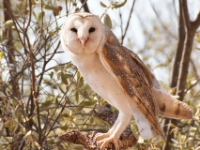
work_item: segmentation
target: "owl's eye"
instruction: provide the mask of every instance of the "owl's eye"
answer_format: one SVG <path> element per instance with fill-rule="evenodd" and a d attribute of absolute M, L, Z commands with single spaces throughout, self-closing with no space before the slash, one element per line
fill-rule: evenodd
<path fill-rule="evenodd" d="M 94 26 L 93 28 L 92 26 L 89 30 L 89 33 L 96 31 L 95 30 Z"/>
<path fill-rule="evenodd" d="M 75 28 L 71 28 L 71 31 L 77 33 L 77 29 Z"/>

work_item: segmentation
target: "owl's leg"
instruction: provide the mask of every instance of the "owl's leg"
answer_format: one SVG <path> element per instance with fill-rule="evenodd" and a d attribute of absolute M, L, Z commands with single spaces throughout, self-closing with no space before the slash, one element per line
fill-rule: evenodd
<path fill-rule="evenodd" d="M 101 133 L 96 135 L 95 137 L 96 143 L 97 141 L 98 148 L 101 148 L 99 149 L 104 150 L 107 146 L 108 148 L 109 143 L 111 143 L 111 141 L 114 145 L 116 150 L 119 150 L 121 145 L 121 143 L 119 139 L 120 136 L 125 129 L 128 125 L 130 122 L 131 117 L 132 115 L 130 110 L 130 112 L 126 111 L 119 111 L 119 114 L 117 119 L 115 123 L 110 130 L 106 133 Z"/>

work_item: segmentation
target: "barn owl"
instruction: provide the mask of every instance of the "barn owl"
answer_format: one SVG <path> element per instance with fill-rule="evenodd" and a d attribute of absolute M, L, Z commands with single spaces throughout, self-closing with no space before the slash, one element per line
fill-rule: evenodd
<path fill-rule="evenodd" d="M 77 66 L 78 69 L 86 81 L 94 91 L 104 99 L 111 105 L 118 109 L 119 113 L 117 120 L 107 133 L 100 133 L 96 135 L 95 139 L 99 149 L 104 150 L 111 141 L 114 145 L 116 149 L 120 149 L 121 144 L 119 138 L 123 131 L 129 125 L 132 115 L 134 118 L 141 136 L 145 139 L 153 138 L 159 135 L 164 137 L 164 135 L 158 121 L 157 116 L 161 115 L 172 118 L 181 119 L 188 119 L 192 118 L 192 113 L 188 106 L 184 103 L 177 100 L 160 87 L 159 83 L 151 72 L 136 54 L 127 48 L 121 45 L 116 37 L 113 33 L 107 26 L 103 24 L 97 16 L 89 13 L 76 13 L 68 16 L 62 27 L 61 38 L 61 42 L 64 49 L 69 56 L 73 64 Z"/>

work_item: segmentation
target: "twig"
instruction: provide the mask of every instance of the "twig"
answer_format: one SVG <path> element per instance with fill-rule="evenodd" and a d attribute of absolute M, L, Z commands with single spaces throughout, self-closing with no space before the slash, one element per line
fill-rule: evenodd
<path fill-rule="evenodd" d="M 196 82 L 190 86 L 190 87 L 186 89 L 185 93 L 186 93 L 196 85 L 200 82 L 200 77 L 197 81 L 196 79 Z"/>
<path fill-rule="evenodd" d="M 90 11 L 86 2 L 88 1 L 86 0 L 81 0 L 82 6 L 84 8 L 85 12 L 90 12 Z"/>
<path fill-rule="evenodd" d="M 133 0 L 132 6 L 131 7 L 131 11 L 130 9 L 128 20 L 125 28 L 124 33 L 122 36 L 121 43 L 123 46 L 123 42 L 126 35 L 126 33 L 128 29 L 130 22 L 133 10 L 135 3 L 136 0 Z"/>
<path fill-rule="evenodd" d="M 171 80 L 170 85 L 171 88 L 173 88 L 177 86 L 178 79 L 179 73 L 180 64 L 182 56 L 184 44 L 185 38 L 185 28 L 184 24 L 183 13 L 181 3 L 180 1 L 182 0 L 179 0 L 179 11 L 178 28 L 178 44 L 176 50 L 175 59 L 173 64 Z"/>

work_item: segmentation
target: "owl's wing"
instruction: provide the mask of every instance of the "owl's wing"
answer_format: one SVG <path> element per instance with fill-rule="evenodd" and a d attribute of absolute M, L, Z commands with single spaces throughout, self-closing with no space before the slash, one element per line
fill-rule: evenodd
<path fill-rule="evenodd" d="M 151 125 L 151 127 L 155 130 L 157 134 L 162 136 L 164 137 L 156 116 L 157 116 L 157 110 L 155 99 L 152 93 L 151 88 L 152 83 L 154 79 L 153 75 L 143 63 L 136 54 L 124 47 L 120 45 L 113 33 L 110 33 L 104 46 L 101 52 L 99 52 L 99 56 L 102 63 L 107 70 L 116 80 L 131 98 L 137 99 L 136 103 L 141 112 L 145 115 Z M 133 98 L 136 96 L 138 98 Z"/>

